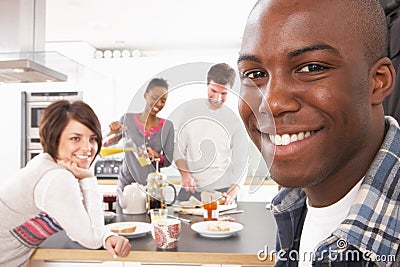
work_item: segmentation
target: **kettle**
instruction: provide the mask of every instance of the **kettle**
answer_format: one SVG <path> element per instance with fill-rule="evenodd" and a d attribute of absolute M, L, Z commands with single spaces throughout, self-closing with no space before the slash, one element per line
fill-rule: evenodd
<path fill-rule="evenodd" d="M 123 191 L 119 188 L 117 188 L 117 192 L 119 199 L 119 203 L 122 209 L 122 212 L 126 214 L 142 214 L 146 212 L 146 201 L 147 201 L 145 189 L 144 190 L 143 186 L 137 183 L 132 183 L 132 184 L 125 186 Z"/>

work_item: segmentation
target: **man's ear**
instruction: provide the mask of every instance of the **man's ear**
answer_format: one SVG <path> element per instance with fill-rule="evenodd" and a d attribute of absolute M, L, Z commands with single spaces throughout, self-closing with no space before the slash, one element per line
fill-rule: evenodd
<path fill-rule="evenodd" d="M 395 83 L 395 70 L 392 63 L 390 59 L 386 57 L 383 57 L 376 62 L 372 67 L 370 72 L 372 80 L 371 87 L 372 85 L 371 99 L 371 103 L 377 105 L 381 104 L 386 97 L 391 93 L 394 87 Z"/>

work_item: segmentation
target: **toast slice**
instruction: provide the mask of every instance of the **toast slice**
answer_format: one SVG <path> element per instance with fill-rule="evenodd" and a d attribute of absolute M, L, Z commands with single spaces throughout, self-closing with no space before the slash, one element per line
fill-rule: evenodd
<path fill-rule="evenodd" d="M 227 224 L 221 221 L 217 221 L 219 222 L 211 222 L 207 225 L 207 229 L 208 231 L 217 232 L 221 232 L 230 231 L 230 230 L 229 226 L 225 225 Z"/>
<path fill-rule="evenodd" d="M 120 234 L 121 233 L 127 234 L 128 233 L 134 233 L 136 229 L 136 226 L 134 225 L 130 225 L 132 226 L 117 226 L 109 230 L 113 231 L 112 232 Z"/>

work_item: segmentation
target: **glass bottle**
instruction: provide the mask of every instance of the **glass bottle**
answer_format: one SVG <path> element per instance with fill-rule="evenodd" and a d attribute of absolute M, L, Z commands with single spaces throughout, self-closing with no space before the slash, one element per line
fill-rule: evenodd
<path fill-rule="evenodd" d="M 219 215 L 218 206 L 218 201 L 212 201 L 212 198 L 209 202 L 203 204 L 204 212 L 204 220 L 207 221 L 214 221 L 218 220 Z"/>

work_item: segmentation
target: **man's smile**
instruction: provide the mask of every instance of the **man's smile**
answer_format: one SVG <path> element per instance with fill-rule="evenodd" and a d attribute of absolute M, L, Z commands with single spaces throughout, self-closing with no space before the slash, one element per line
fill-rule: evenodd
<path fill-rule="evenodd" d="M 282 146 L 288 145 L 294 142 L 303 140 L 311 136 L 315 131 L 307 131 L 305 132 L 300 132 L 296 134 L 284 134 L 280 135 L 276 134 L 276 135 L 269 134 L 269 137 L 273 145 Z"/>

